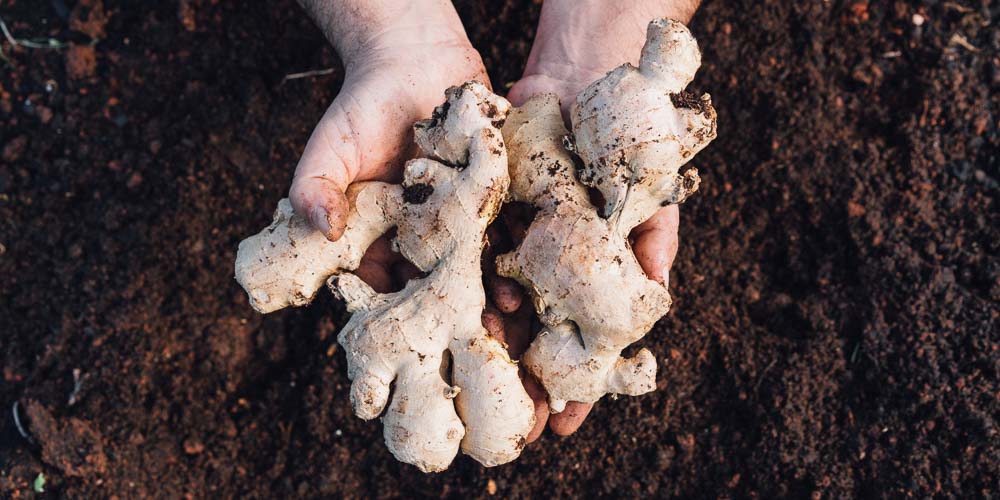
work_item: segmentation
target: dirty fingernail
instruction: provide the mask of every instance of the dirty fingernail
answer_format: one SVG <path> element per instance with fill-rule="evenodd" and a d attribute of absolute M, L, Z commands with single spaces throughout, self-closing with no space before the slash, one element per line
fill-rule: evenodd
<path fill-rule="evenodd" d="M 331 226 L 327 212 L 323 207 L 314 207 L 310 215 L 310 221 L 314 227 L 328 237 L 331 232 Z"/>

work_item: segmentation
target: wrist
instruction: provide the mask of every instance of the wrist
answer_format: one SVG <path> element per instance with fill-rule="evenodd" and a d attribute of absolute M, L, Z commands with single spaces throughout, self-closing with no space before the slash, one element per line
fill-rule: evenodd
<path fill-rule="evenodd" d="M 333 45 L 348 72 L 352 66 L 361 65 L 368 59 L 388 56 L 421 47 L 471 47 L 460 20 L 450 1 L 444 0 L 414 0 L 403 2 L 395 0 L 298 0 Z"/>
<path fill-rule="evenodd" d="M 536 37 L 521 82 L 528 80 L 531 91 L 547 91 L 559 94 L 565 108 L 578 91 L 616 67 L 626 62 L 636 65 L 645 42 L 647 26 L 652 19 L 665 17 L 687 23 L 701 0 L 634 0 L 625 4 L 603 0 L 547 0 L 543 6 Z"/>
<path fill-rule="evenodd" d="M 442 59 L 447 59 L 448 54 L 458 52 L 475 52 L 460 25 L 456 26 L 444 24 L 429 20 L 419 24 L 392 23 L 384 26 L 379 30 L 370 32 L 368 37 L 349 47 L 342 49 L 338 47 L 337 51 L 345 68 L 346 73 L 351 74 L 355 68 L 378 66 L 380 62 L 391 61 L 416 64 L 420 58 L 416 55 L 431 52 L 439 54 Z"/>
<path fill-rule="evenodd" d="M 687 24 L 701 0 L 636 0 L 624 3 L 601 0 L 550 0 L 544 3 L 536 37 L 528 63 L 541 62 L 548 64 L 566 63 L 602 74 L 625 62 L 637 63 L 640 52 L 645 42 L 647 26 L 653 19 L 667 17 Z"/>
<path fill-rule="evenodd" d="M 595 27 L 603 26 L 617 22 L 622 18 L 634 17 L 642 22 L 643 32 L 646 24 L 654 18 L 668 18 L 688 24 L 702 0 L 631 0 L 627 2 L 609 2 L 605 0 L 547 0 L 543 5 L 543 17 L 546 7 L 557 13 L 561 17 L 578 17 L 592 20 Z"/>

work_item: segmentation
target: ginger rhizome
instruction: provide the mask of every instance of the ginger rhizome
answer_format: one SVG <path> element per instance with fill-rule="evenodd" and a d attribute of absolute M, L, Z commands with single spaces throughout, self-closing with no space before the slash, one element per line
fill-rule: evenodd
<path fill-rule="evenodd" d="M 346 194 L 351 206 L 344 235 L 332 243 L 282 200 L 269 227 L 240 244 L 235 271 L 254 308 L 264 313 L 309 303 L 325 282 L 353 314 L 337 338 L 346 351 L 354 412 L 366 420 L 382 415 L 386 445 L 397 458 L 429 472 L 446 469 L 460 449 L 488 467 L 517 458 L 534 423 L 533 405 L 518 377 L 518 369 L 501 342 L 489 335 L 480 322 L 485 303 L 480 264 L 486 228 L 507 196 L 539 209 L 518 248 L 496 259 L 497 272 L 524 285 L 544 326 L 521 361 L 545 388 L 553 411 L 562 411 L 567 401 L 594 402 L 607 393 L 639 395 L 655 388 L 656 360 L 647 348 L 626 360 L 621 351 L 641 338 L 671 306 L 666 284 L 648 279 L 635 257 L 628 239 L 631 230 L 664 206 L 682 202 L 699 187 L 697 170 L 681 168 L 716 136 L 716 113 L 707 94 L 697 97 L 684 91 L 701 63 L 697 44 L 683 23 L 657 19 L 649 25 L 639 67 L 624 64 L 580 92 L 571 107 L 572 134 L 565 128 L 556 96 L 537 95 L 515 110 L 480 84 L 470 83 L 446 91 L 447 100 L 431 118 L 414 124 L 415 140 L 428 157 L 407 162 L 402 186 L 370 181 L 352 186 Z M 424 273 L 396 293 L 378 293 L 353 273 L 370 244 L 395 227 L 394 247 Z"/>
<path fill-rule="evenodd" d="M 346 193 L 351 207 L 344 235 L 335 242 L 331 242 L 320 232 L 313 229 L 307 218 L 294 213 L 288 198 L 280 200 L 271 225 L 259 234 L 240 242 L 236 264 L 236 279 L 247 292 L 253 309 L 265 314 L 291 306 L 300 306 L 310 303 L 329 276 L 356 269 L 367 248 L 378 238 L 392 228 L 399 217 L 403 187 L 377 182 L 363 182 L 351 186 Z"/>
<path fill-rule="evenodd" d="M 683 91 L 693 79 L 702 60 L 696 41 L 683 23 L 660 18 L 649 24 L 638 68 L 626 63 L 584 89 L 577 97 L 571 108 L 571 119 L 576 151 L 583 163 L 579 176 L 583 183 L 600 191 L 606 203 L 602 208 L 602 215 L 622 221 L 618 224 L 634 226 L 647 219 L 661 206 L 680 203 L 697 190 L 699 178 L 694 168 L 682 173 L 679 169 L 716 137 L 716 114 L 708 94 L 696 97 Z"/>
<path fill-rule="evenodd" d="M 539 211 L 516 251 L 497 257 L 497 273 L 519 281 L 530 295 L 544 327 L 521 360 L 546 389 L 552 411 L 562 411 L 567 401 L 594 402 L 607 393 L 637 395 L 655 389 L 656 360 L 646 348 L 628 360 L 621 357 L 622 349 L 640 339 L 671 306 L 666 285 L 648 279 L 636 260 L 627 238 L 632 229 L 667 204 L 680 203 L 698 188 L 699 177 L 693 168 L 681 173 L 680 168 L 716 136 L 716 115 L 707 94 L 697 99 L 683 92 L 700 65 L 700 54 L 694 38 L 682 23 L 659 19 L 650 24 L 638 69 L 626 63 L 580 92 L 570 111 L 579 165 L 563 145 L 568 133 L 563 124 L 558 99 L 553 95 L 536 96 L 510 114 L 503 130 L 509 153 L 512 198 L 534 205 Z M 592 205 L 587 187 L 598 189 L 605 201 L 602 207 Z"/>
<path fill-rule="evenodd" d="M 353 409 L 360 418 L 371 419 L 383 414 L 385 444 L 396 457 L 427 472 L 446 469 L 460 449 L 487 467 L 517 458 L 534 423 L 533 405 L 519 379 L 517 365 L 510 359 L 503 344 L 489 335 L 480 321 L 485 302 L 480 263 L 486 227 L 493 220 L 508 190 L 507 152 L 499 129 L 511 105 L 476 82 L 447 90 L 447 100 L 430 119 L 414 124 L 415 140 L 428 157 L 409 161 L 405 167 L 402 186 L 373 182 L 358 184 L 347 193 L 352 206 L 343 238 L 329 243 L 320 232 L 309 229 L 306 217 L 293 213 L 287 200 L 281 200 L 272 225 L 240 244 L 235 273 L 257 311 L 266 312 L 309 302 L 325 280 L 353 314 L 337 338 L 346 351 Z M 356 268 L 368 245 L 395 226 L 394 248 L 426 274 L 394 293 L 379 294 L 350 271 Z"/>

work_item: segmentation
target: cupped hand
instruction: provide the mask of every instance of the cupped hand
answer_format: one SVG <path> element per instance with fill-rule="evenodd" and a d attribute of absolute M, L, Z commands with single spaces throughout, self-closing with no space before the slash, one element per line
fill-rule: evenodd
<path fill-rule="evenodd" d="M 387 29 L 352 52 L 345 64 L 346 77 L 341 90 L 314 129 L 297 166 L 290 191 L 291 203 L 297 213 L 305 214 L 314 226 L 332 240 L 337 240 L 343 233 L 349 208 L 344 190 L 353 182 L 375 180 L 400 182 L 405 161 L 416 154 L 412 132 L 412 123 L 430 116 L 434 108 L 442 102 L 446 88 L 472 80 L 489 83 L 482 61 L 477 51 L 470 45 L 460 24 L 443 29 L 438 25 L 424 29 L 419 38 L 430 39 L 415 43 L 413 34 L 420 26 L 409 26 Z M 387 238 L 383 237 L 369 248 L 356 273 L 378 291 L 385 292 L 400 288 L 405 281 L 416 274 L 416 269 L 391 249 Z M 440 35 L 427 37 L 428 30 L 434 30 Z"/>

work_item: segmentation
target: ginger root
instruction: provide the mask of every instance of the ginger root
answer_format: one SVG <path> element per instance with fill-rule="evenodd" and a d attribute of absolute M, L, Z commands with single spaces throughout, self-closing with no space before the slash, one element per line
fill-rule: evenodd
<path fill-rule="evenodd" d="M 526 288 L 545 327 L 531 345 L 521 362 L 546 387 L 552 412 L 562 411 L 567 401 L 594 402 L 607 393 L 639 395 L 655 389 L 656 360 L 646 348 L 629 360 L 619 356 L 624 348 L 638 340 L 668 311 L 671 302 L 666 285 L 648 279 L 636 260 L 628 241 L 630 230 L 653 215 L 663 205 L 680 202 L 697 189 L 699 179 L 694 168 L 680 174 L 680 168 L 716 136 L 716 115 L 707 94 L 695 100 L 681 93 L 701 63 L 696 42 L 682 23 L 656 19 L 649 26 L 639 68 L 624 64 L 579 93 L 571 112 L 576 151 L 582 164 L 577 166 L 562 142 L 568 133 L 561 118 L 558 98 L 553 95 L 536 96 L 512 112 L 502 130 L 509 152 L 512 197 L 540 209 L 516 251 L 497 257 L 497 274 L 515 279 Z M 591 204 L 586 185 L 598 189 L 606 201 L 600 212 Z"/>
<path fill-rule="evenodd" d="M 716 113 L 707 93 L 699 98 L 685 92 L 701 63 L 701 55 L 696 41 L 683 23 L 666 19 L 656 19 L 649 24 L 638 68 L 626 63 L 584 89 L 577 97 L 570 110 L 576 151 L 583 163 L 578 176 L 583 183 L 600 191 L 606 201 L 601 213 L 607 217 L 622 218 L 620 224 L 632 227 L 647 219 L 662 205 L 681 203 L 696 190 L 700 180 L 694 168 L 682 173 L 678 170 L 716 137 Z"/>
<path fill-rule="evenodd" d="M 264 312 L 309 302 L 324 279 L 335 294 L 344 299 L 352 316 L 337 338 L 346 351 L 353 409 L 360 418 L 371 419 L 383 413 L 385 444 L 396 457 L 427 472 L 446 469 L 460 449 L 487 467 L 516 459 L 534 422 L 533 404 L 520 382 L 516 365 L 509 357 L 503 344 L 489 335 L 480 321 L 485 302 L 480 263 L 486 227 L 496 215 L 509 187 L 506 151 L 499 129 L 511 105 L 476 82 L 448 89 L 446 104 L 436 109 L 433 118 L 414 124 L 416 142 L 429 157 L 407 162 L 402 187 L 376 182 L 360 184 L 348 192 L 352 207 L 343 238 L 329 243 L 320 232 L 310 230 L 305 218 L 293 213 L 286 199 L 282 201 L 271 226 L 240 244 L 236 266 L 237 279 L 247 291 L 254 307 Z M 369 244 L 395 226 L 394 247 L 427 275 L 410 281 L 400 292 L 379 294 L 352 273 Z"/>
<path fill-rule="evenodd" d="M 351 207 L 345 232 L 339 240 L 331 242 L 320 232 L 313 229 L 306 218 L 294 214 L 290 201 L 284 198 L 279 202 L 271 225 L 257 235 L 240 242 L 235 267 L 237 281 L 247 291 L 251 306 L 258 311 L 265 314 L 290 306 L 300 306 L 310 303 L 330 275 L 357 268 L 368 246 L 395 225 L 398 218 L 402 199 L 402 187 L 378 182 L 365 182 L 352 185 L 346 193 Z"/>
<path fill-rule="evenodd" d="M 571 109 L 572 135 L 564 126 L 556 96 L 538 95 L 508 115 L 511 105 L 476 82 L 452 88 L 431 118 L 414 124 L 415 140 L 428 157 L 407 162 L 402 186 L 370 181 L 353 186 L 347 193 L 351 208 L 343 238 L 331 243 L 282 199 L 271 226 L 240 244 L 235 273 L 255 309 L 265 313 L 310 302 L 324 281 L 353 314 L 337 338 L 346 353 L 352 405 L 359 418 L 372 419 L 382 414 L 387 447 L 397 458 L 426 472 L 446 469 L 460 449 L 488 467 L 510 461 L 518 456 L 534 423 L 534 408 L 503 343 L 490 336 L 480 321 L 485 302 L 480 264 L 485 232 L 506 196 L 535 205 L 539 212 L 516 250 L 496 258 L 497 273 L 524 284 L 545 327 L 524 354 L 523 363 L 548 391 L 551 410 L 562 411 L 567 401 L 594 402 L 608 393 L 638 395 L 655 389 L 656 360 L 647 348 L 628 360 L 621 357 L 623 349 L 640 339 L 671 306 L 667 285 L 647 279 L 627 240 L 632 229 L 664 206 L 682 202 L 699 187 L 696 169 L 680 169 L 716 136 L 716 114 L 707 93 L 699 98 L 685 92 L 701 62 L 697 44 L 683 23 L 659 19 L 650 23 L 638 68 L 625 64 L 581 91 Z M 394 247 L 424 273 L 397 293 L 378 293 L 352 273 L 370 244 L 395 227 Z M 603 199 L 595 208 L 588 188 L 600 193 Z"/>

